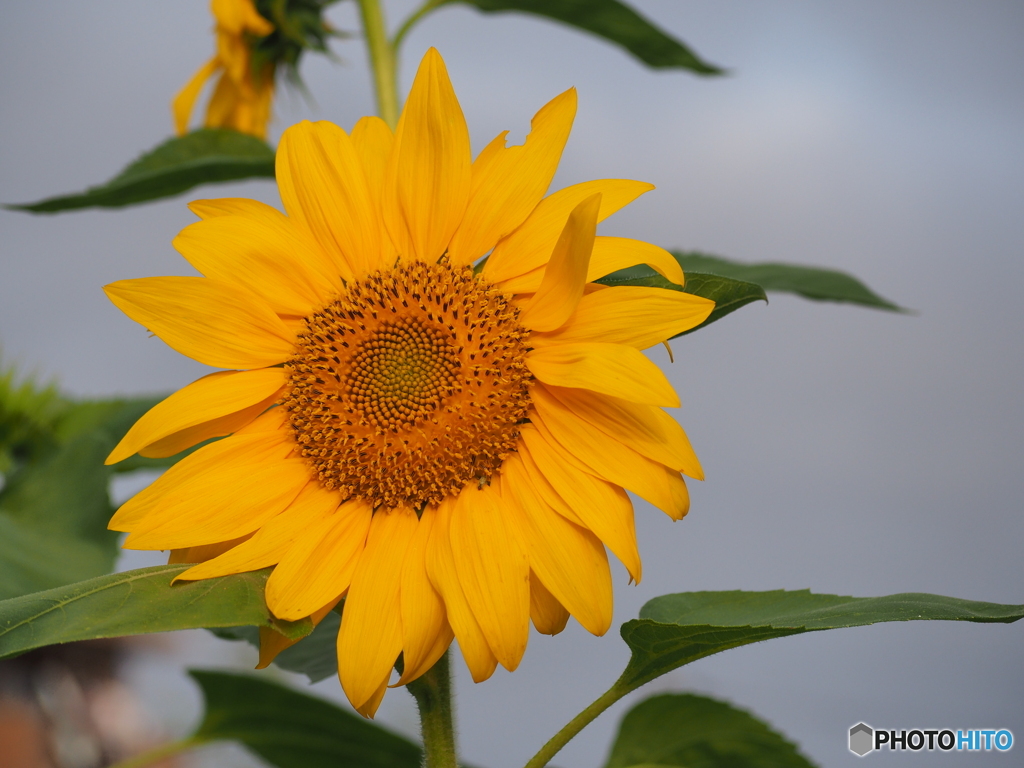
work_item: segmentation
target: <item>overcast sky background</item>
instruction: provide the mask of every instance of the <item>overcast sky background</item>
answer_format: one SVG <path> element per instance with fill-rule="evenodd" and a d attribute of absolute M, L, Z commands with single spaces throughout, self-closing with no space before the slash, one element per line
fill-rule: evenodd
<path fill-rule="evenodd" d="M 616 623 L 631 619 L 648 599 L 668 592 L 713 589 L 800 589 L 865 596 L 917 590 L 1006 603 L 1024 603 L 1024 449 L 1024 330 L 1019 293 L 1024 285 L 1024 6 L 1018 2 L 854 1 L 830 3 L 630 0 L 645 14 L 733 73 L 724 79 L 648 70 L 614 47 L 575 31 L 526 17 L 484 16 L 459 6 L 435 13 L 409 36 L 403 60 L 403 94 L 425 48 L 435 44 L 445 58 L 478 149 L 504 128 L 519 142 L 539 106 L 572 84 L 579 88 L 579 117 L 553 188 L 603 176 L 643 179 L 659 187 L 604 224 L 600 231 L 752 261 L 788 261 L 846 269 L 916 314 L 902 315 L 775 296 L 674 344 L 676 363 L 655 349 L 685 403 L 678 415 L 704 463 L 708 481 L 692 484 L 692 512 L 676 525 L 641 501 L 636 515 L 645 567 L 643 584 L 631 588 L 617 568 Z M 670 674 L 608 711 L 554 761 L 563 768 L 598 768 L 624 711 L 656 690 L 700 691 L 752 710 L 794 740 L 821 766 L 853 765 L 845 731 L 861 719 L 877 727 L 1008 728 L 1024 741 L 1024 625 L 910 623 L 810 634 L 737 649 Z M 8 3 L 0 36 L 0 202 L 30 201 L 96 184 L 171 134 L 170 99 L 213 50 L 206 0 L 63 2 Z M 176 199 L 118 211 L 94 210 L 47 217 L 0 211 L 0 338 L 4 360 L 51 377 L 76 396 L 173 391 L 206 371 L 149 336 L 106 301 L 99 286 L 122 278 L 190 273 L 169 242 L 193 217 L 183 205 L 190 198 L 244 195 L 278 203 L 272 182 L 207 187 Z M 460 661 L 457 670 L 462 756 L 467 763 L 498 768 L 521 766 L 553 732 L 611 684 L 629 656 L 616 631 L 595 639 L 573 624 L 555 639 L 534 635 L 520 670 L 474 686 Z M 278 101 L 272 139 L 299 118 L 330 119 L 346 127 L 375 110 L 361 41 L 335 41 L 343 66 L 310 56 L 301 70 L 317 104 L 287 94 Z M 182 733 L 196 717 L 196 694 L 178 666 L 140 665 L 135 678 L 157 712 Z M 209 658 L 254 663 L 249 651 L 198 634 L 179 640 L 180 664 Z M 417 726 L 410 696 L 390 691 L 378 719 L 413 734 Z M 1012 755 L 931 755 L 928 763 L 1012 761 Z M 200 761 L 208 765 L 253 765 L 240 753 L 213 752 Z M 329 14 L 340 28 L 354 28 L 353 3 L 342 3 Z M 388 3 L 393 28 L 412 3 Z M 903 765 L 914 757 L 882 753 L 870 760 Z M 338 699 L 336 679 L 313 690 Z"/>

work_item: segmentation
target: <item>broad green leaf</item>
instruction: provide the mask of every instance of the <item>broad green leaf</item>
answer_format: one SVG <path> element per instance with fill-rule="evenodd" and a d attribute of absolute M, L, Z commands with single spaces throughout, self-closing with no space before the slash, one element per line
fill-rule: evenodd
<path fill-rule="evenodd" d="M 907 311 L 878 295 L 856 278 L 842 271 L 808 266 L 773 262 L 753 263 L 744 263 L 696 252 L 672 252 L 686 273 L 695 272 L 719 275 L 758 284 L 766 291 L 792 293 L 809 299 L 854 304 L 863 306 L 902 312 Z"/>
<path fill-rule="evenodd" d="M 628 712 L 622 721 L 605 768 L 627 768 L 640 765 L 678 766 L 684 768 L 811 768 L 813 764 L 799 754 L 795 746 L 750 713 L 709 697 L 687 694 L 664 694 L 647 699 Z"/>
<path fill-rule="evenodd" d="M 168 565 L 141 569 L 104 576 L 49 590 L 0 601 L 0 658 L 15 656 L 38 647 L 83 640 L 206 627 L 271 626 L 286 636 L 297 638 L 308 634 L 313 627 L 308 619 L 296 622 L 283 622 L 272 618 L 264 599 L 264 587 L 269 570 L 172 585 L 171 580 L 190 565 Z"/>
<path fill-rule="evenodd" d="M 89 207 L 121 207 L 175 195 L 201 184 L 253 178 L 274 178 L 274 149 L 254 136 L 227 129 L 201 129 L 180 137 L 172 138 L 140 157 L 107 183 L 87 189 L 82 193 L 56 197 L 29 204 L 8 205 L 7 208 L 38 213 L 51 213 Z"/>
<path fill-rule="evenodd" d="M 324 700 L 303 694 L 262 677 L 207 671 L 190 670 L 190 674 L 202 688 L 206 706 L 205 715 L 193 738 L 197 742 L 220 740 L 238 741 L 270 764 L 279 768 L 420 768 L 422 757 L 421 748 L 400 736 Z"/>
<path fill-rule="evenodd" d="M 719 75 L 725 73 L 722 69 L 703 60 L 686 45 L 667 34 L 627 5 L 615 0 L 446 0 L 450 2 L 462 2 L 484 12 L 522 12 L 538 15 L 591 33 L 625 49 L 651 68 L 680 68 L 702 75 Z"/>
<path fill-rule="evenodd" d="M 689 272 L 685 272 L 685 284 L 682 288 L 646 267 L 634 267 L 613 273 L 594 282 L 612 286 L 637 286 L 654 287 L 684 292 L 710 299 L 716 302 L 716 306 L 709 316 L 702 324 L 684 332 L 680 336 L 699 330 L 744 306 L 755 301 L 767 301 L 764 290 L 756 284 L 718 275 Z"/>
<path fill-rule="evenodd" d="M 282 669 L 306 675 L 310 682 L 314 683 L 337 674 L 337 639 L 340 623 L 340 614 L 332 610 L 302 642 L 296 644 L 279 653 L 272 664 Z M 211 630 L 220 638 L 234 640 L 244 640 L 259 649 L 259 632 L 256 626 L 247 626 Z"/>
<path fill-rule="evenodd" d="M 616 687 L 621 691 L 630 691 L 665 673 L 701 658 L 732 648 L 764 640 L 815 631 L 894 621 L 935 620 L 1012 623 L 1024 616 L 1024 605 L 1005 605 L 917 593 L 907 593 L 875 598 L 858 598 L 798 591 L 777 590 L 765 592 L 730 591 L 681 593 L 654 598 L 641 609 L 640 618 L 623 624 L 620 633 L 632 651 L 632 656 Z"/>

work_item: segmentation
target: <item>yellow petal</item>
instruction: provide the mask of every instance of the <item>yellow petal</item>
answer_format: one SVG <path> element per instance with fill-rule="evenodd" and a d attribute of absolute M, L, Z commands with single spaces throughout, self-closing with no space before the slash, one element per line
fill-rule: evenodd
<path fill-rule="evenodd" d="M 301 532 L 278 563 L 266 584 L 266 598 L 268 607 L 279 618 L 294 621 L 307 616 L 349 587 L 366 542 L 371 523 L 372 507 L 363 500 L 352 500 L 341 505 L 334 514 L 328 516 Z"/>
<path fill-rule="evenodd" d="M 285 384 L 284 369 L 272 368 L 244 372 L 228 371 L 210 374 L 181 389 L 152 408 L 135 423 L 107 458 L 106 464 L 116 463 L 157 442 L 188 429 L 230 416 L 260 404 L 276 394 Z M 233 428 L 209 434 L 196 441 L 233 432 Z M 245 423 L 258 415 L 254 413 Z"/>
<path fill-rule="evenodd" d="M 456 501 L 449 498 L 437 506 L 438 516 L 428 544 L 427 561 L 427 572 L 432 584 L 444 601 L 449 622 L 459 642 L 460 649 L 475 682 L 482 682 L 492 675 L 498 662 L 488 643 L 468 602 L 456 570 L 450 533 L 451 516 Z"/>
<path fill-rule="evenodd" d="M 274 30 L 274 26 L 259 13 L 251 0 L 211 0 L 211 11 L 217 21 L 218 27 L 240 36 L 244 31 L 260 37 L 271 34 Z"/>
<path fill-rule="evenodd" d="M 516 519 L 528 553 L 532 572 L 544 585 L 543 592 L 550 591 L 560 608 L 567 609 L 587 630 L 596 635 L 603 635 L 611 625 L 613 600 L 611 576 L 604 547 L 599 539 L 591 531 L 573 524 L 552 510 L 533 490 L 533 486 L 527 481 L 527 468 L 519 455 L 514 455 L 503 464 L 502 491 L 510 497 L 509 512 Z M 535 604 L 534 582 L 531 578 L 531 606 Z M 534 622 L 540 632 L 541 628 L 534 615 Z"/>
<path fill-rule="evenodd" d="M 531 342 L 536 346 L 582 342 L 598 342 L 624 344 L 640 349 L 646 349 L 697 326 L 707 318 L 715 306 L 713 301 L 697 296 L 667 289 L 626 286 L 590 292 L 583 296 L 571 321 L 551 333 L 531 335 Z"/>
<path fill-rule="evenodd" d="M 497 242 L 520 225 L 543 197 L 554 175 L 571 129 L 577 106 L 576 89 L 570 89 L 553 99 L 536 114 L 531 123 L 531 131 L 522 146 L 505 147 L 503 135 L 499 146 L 492 142 L 472 165 L 472 189 L 464 218 L 449 247 L 449 256 L 452 263 L 458 265 L 469 264 L 492 249 Z"/>
<path fill-rule="evenodd" d="M 282 136 L 277 152 L 276 176 L 283 204 L 289 216 L 304 224 L 332 260 L 338 273 L 346 280 L 360 277 L 381 267 L 379 222 L 362 163 L 350 138 L 340 127 L 325 121 L 314 123 L 304 121 L 287 129 Z"/>
<path fill-rule="evenodd" d="M 309 479 L 308 464 L 301 458 L 287 458 L 293 447 L 276 434 L 235 435 L 208 446 L 182 461 L 198 458 L 205 466 L 155 500 L 147 515 L 133 529 L 123 546 L 129 549 L 173 549 L 223 541 L 250 533 L 289 506 Z M 217 462 L 211 461 L 211 454 L 199 454 L 226 443 Z"/>
<path fill-rule="evenodd" d="M 656 407 L 632 403 L 618 398 L 609 397 L 584 390 L 545 386 L 545 391 L 576 416 L 598 428 L 601 432 L 647 457 L 699 480 L 703 479 L 702 468 L 683 429 L 671 415 Z"/>
<path fill-rule="evenodd" d="M 388 166 L 383 199 L 383 213 L 386 225 L 401 258 L 435 264 L 444 253 L 466 210 L 471 182 L 469 132 L 441 55 L 431 47 L 421 62 L 397 128 L 394 148 Z"/>
<path fill-rule="evenodd" d="M 255 669 L 263 669 L 269 666 L 280 653 L 305 638 L 291 639 L 281 634 L 271 627 L 261 626 L 259 630 L 259 659 Z M 340 600 L 340 596 L 309 616 L 315 628 L 337 604 Z"/>
<path fill-rule="evenodd" d="M 523 428 L 521 435 L 522 441 L 537 466 L 557 492 L 576 513 L 584 523 L 619 559 L 636 582 L 641 581 L 642 567 L 637 545 L 632 503 L 621 487 L 592 475 L 585 466 L 548 434 L 540 432 L 535 425 Z"/>
<path fill-rule="evenodd" d="M 402 648 L 400 589 L 402 566 L 408 548 L 416 532 L 418 522 L 415 512 L 405 507 L 387 511 L 379 511 L 374 515 L 364 553 L 360 558 L 346 599 L 338 640 L 339 675 L 343 689 L 354 707 L 358 709 L 368 702 L 390 678 L 391 670 Z"/>
<path fill-rule="evenodd" d="M 251 534 L 218 543 L 171 550 L 168 559 L 168 564 L 181 564 L 200 563 L 211 560 L 233 549 L 251 538 Z"/>
<path fill-rule="evenodd" d="M 524 327 L 537 331 L 552 331 L 564 325 L 574 313 L 583 295 L 587 269 L 593 245 L 601 199 L 601 194 L 595 194 L 582 202 L 572 211 L 556 244 L 539 289 L 523 308 L 520 317 L 520 322 Z"/>
<path fill-rule="evenodd" d="M 362 164 L 366 178 L 370 196 L 379 225 L 380 251 L 380 261 L 383 266 L 395 264 L 397 253 L 385 226 L 381 212 L 383 192 L 388 163 L 394 143 L 394 136 L 389 126 L 377 116 L 368 116 L 360 119 L 352 129 L 351 139 Z"/>
<path fill-rule="evenodd" d="M 645 457 L 623 444 L 609 437 L 587 421 L 578 417 L 553 398 L 543 386 L 536 386 L 531 394 L 536 408 L 530 419 L 540 430 L 549 434 L 553 440 L 582 463 L 588 471 L 615 484 L 632 491 L 676 519 L 685 514 L 682 507 L 688 508 L 689 500 L 678 472 Z"/>
<path fill-rule="evenodd" d="M 490 282 L 499 282 L 521 275 L 546 264 L 572 210 L 590 196 L 600 193 L 602 197 L 598 218 L 600 222 L 654 187 L 649 183 L 627 180 L 596 180 L 567 187 L 543 199 L 518 229 L 497 244 L 487 261 L 483 274 Z"/>
<path fill-rule="evenodd" d="M 529 565 L 526 553 L 505 509 L 495 485 L 498 478 L 492 478 L 492 485 L 479 490 L 469 485 L 457 498 L 451 521 L 451 543 L 457 573 L 468 602 L 492 651 L 502 665 L 511 672 L 517 667 L 526 648 L 529 626 Z"/>
<path fill-rule="evenodd" d="M 570 614 L 547 589 L 532 570 L 530 576 L 530 615 L 536 629 L 542 634 L 555 635 L 564 630 Z"/>
<path fill-rule="evenodd" d="M 294 351 L 294 337 L 278 317 L 259 297 L 229 284 L 207 278 L 191 277 L 153 277 L 119 281 L 106 286 L 104 290 L 112 302 L 128 316 L 154 333 L 175 350 L 205 364 L 222 368 L 260 368 L 278 364 L 288 359 Z"/>
<path fill-rule="evenodd" d="M 207 277 L 236 285 L 262 297 L 278 315 L 307 315 L 333 299 L 341 290 L 343 285 L 330 260 L 304 228 L 275 211 L 275 215 L 248 216 L 238 215 L 222 215 L 195 223 L 185 228 L 173 241 L 173 245 L 196 269 Z"/>
<path fill-rule="evenodd" d="M 231 77 L 230 64 L 221 57 L 221 62 L 228 65 L 228 70 L 221 73 L 208 103 L 203 127 L 210 128 L 227 128 L 235 130 L 240 130 L 238 112 L 242 105 L 244 97 L 235 78 Z"/>
<path fill-rule="evenodd" d="M 304 487 L 293 502 L 280 514 L 270 519 L 252 537 L 217 557 L 203 562 L 177 576 L 174 580 L 198 580 L 257 570 L 279 563 L 297 540 L 311 528 L 316 527 L 324 520 L 335 515 L 339 505 L 338 493 L 324 488 L 314 479 Z"/>
<path fill-rule="evenodd" d="M 426 506 L 423 510 L 415 536 L 410 544 L 402 570 L 401 589 L 401 606 L 403 637 L 403 653 L 404 669 L 401 679 L 394 685 L 404 685 L 429 670 L 443 654 L 454 637 L 446 616 L 443 600 L 431 584 L 427 573 L 426 560 L 429 539 L 437 517 L 437 507 Z"/>
<path fill-rule="evenodd" d="M 527 365 L 536 378 L 543 382 L 557 386 L 587 389 L 639 403 L 672 407 L 678 407 L 680 403 L 671 385 L 658 366 L 636 349 L 620 344 L 589 342 L 575 342 L 567 344 L 547 345 L 532 350 L 526 357 Z"/>
<path fill-rule="evenodd" d="M 529 486 L 528 492 L 571 523 L 582 528 L 588 527 L 564 499 L 560 496 L 537 465 L 527 446 L 520 440 L 517 446 L 517 454 L 522 462 L 525 470 L 520 480 L 523 484 Z"/>
<path fill-rule="evenodd" d="M 196 100 L 206 81 L 221 67 L 218 57 L 213 57 L 202 66 L 175 97 L 172 102 L 172 112 L 174 117 L 175 129 L 178 135 L 184 135 L 188 129 L 188 123 Z"/>
<path fill-rule="evenodd" d="M 256 404 L 235 412 L 174 433 L 142 448 L 138 451 L 139 455 L 149 458 L 158 458 L 169 457 L 209 439 L 224 436 L 238 431 L 246 426 L 276 403 L 280 395 L 279 390 Z"/>
<path fill-rule="evenodd" d="M 220 216 L 232 215 L 245 216 L 256 219 L 263 218 L 272 220 L 283 215 L 275 208 L 259 201 L 246 198 L 213 198 L 193 201 L 187 204 L 189 209 L 201 219 L 208 219 Z"/>
<path fill-rule="evenodd" d="M 366 718 L 372 719 L 380 705 L 388 687 L 388 678 L 385 679 L 371 697 L 362 705 L 358 707 L 354 707 L 358 713 L 362 715 Z"/>

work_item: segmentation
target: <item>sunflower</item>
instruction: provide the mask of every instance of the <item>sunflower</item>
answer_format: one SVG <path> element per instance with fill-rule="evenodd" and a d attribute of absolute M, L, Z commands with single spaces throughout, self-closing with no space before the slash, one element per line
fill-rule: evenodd
<path fill-rule="evenodd" d="M 211 11 L 216 21 L 217 52 L 192 78 L 173 100 L 172 107 L 177 134 L 184 135 L 196 100 L 206 81 L 220 72 L 220 76 L 207 108 L 205 126 L 209 128 L 227 128 L 265 138 L 274 89 L 275 66 L 271 61 L 256 67 L 253 63 L 253 44 L 256 39 L 269 36 L 276 28 L 258 12 L 252 0 L 211 0 Z"/>
<path fill-rule="evenodd" d="M 557 634 L 571 616 L 594 635 L 606 632 L 612 620 L 612 588 L 606 546 L 638 582 L 642 575 L 629 490 L 679 520 L 688 512 L 689 498 L 682 474 L 700 479 L 702 470 L 681 427 L 661 408 L 680 404 L 664 373 L 640 351 L 703 322 L 714 303 L 682 292 L 642 287 L 608 287 L 592 282 L 613 271 L 644 262 L 678 285 L 684 276 L 669 252 L 638 240 L 594 236 L 597 223 L 653 187 L 632 180 L 591 180 L 546 196 L 576 113 L 576 93 L 571 88 L 538 111 L 523 146 L 507 146 L 503 132 L 472 160 L 466 123 L 439 53 L 424 55 L 395 134 L 375 116 L 361 119 L 349 134 L 330 122 L 302 123 L 285 131 L 278 149 L 276 175 L 285 212 L 245 199 L 204 200 L 189 206 L 202 220 L 184 229 L 173 244 L 203 277 L 158 277 L 116 282 L 105 289 L 115 305 L 181 353 L 220 369 L 163 400 L 136 423 L 108 459 L 169 456 L 209 438 L 223 437 L 192 452 L 118 510 L 109 527 L 128 532 L 126 549 L 173 549 L 172 561 L 199 563 L 178 578 L 204 579 L 274 566 L 266 587 L 267 606 L 280 619 L 321 618 L 345 597 L 338 643 L 339 677 L 351 704 L 368 717 L 376 711 L 401 652 L 404 684 L 427 672 L 456 638 L 474 680 L 483 681 L 500 665 L 514 671 L 526 648 L 530 620 L 541 633 Z M 263 666 L 288 642 L 268 630 L 260 653 Z"/>

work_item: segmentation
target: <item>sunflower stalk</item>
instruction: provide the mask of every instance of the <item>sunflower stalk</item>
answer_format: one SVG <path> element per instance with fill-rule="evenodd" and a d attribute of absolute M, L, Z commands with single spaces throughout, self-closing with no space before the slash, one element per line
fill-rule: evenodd
<path fill-rule="evenodd" d="M 379 0 L 358 0 L 359 7 L 370 60 L 380 117 L 394 130 L 397 126 L 399 109 L 397 86 L 396 52 L 388 37 L 384 13 Z"/>
<path fill-rule="evenodd" d="M 447 650 L 437 663 L 426 673 L 416 680 L 409 683 L 407 687 L 416 700 L 419 709 L 424 750 L 424 764 L 426 768 L 458 768 L 456 748 L 449 654 Z"/>

